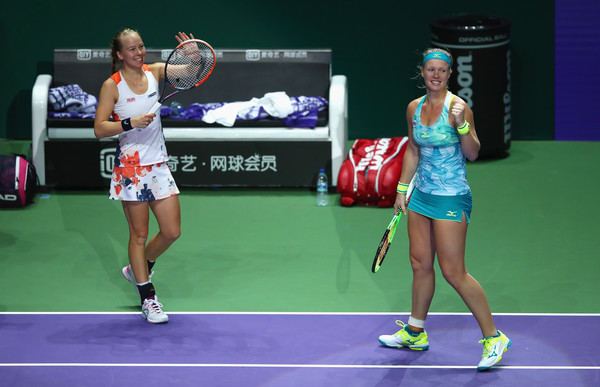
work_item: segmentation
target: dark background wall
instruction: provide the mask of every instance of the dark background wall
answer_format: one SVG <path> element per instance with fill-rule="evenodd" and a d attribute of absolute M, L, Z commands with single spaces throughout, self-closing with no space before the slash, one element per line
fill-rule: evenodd
<path fill-rule="evenodd" d="M 333 74 L 347 75 L 349 83 L 349 138 L 371 138 L 406 134 L 405 111 L 408 102 L 422 93 L 411 78 L 415 73 L 420 51 L 428 47 L 430 42 L 429 23 L 436 18 L 457 13 L 477 13 L 503 17 L 511 21 L 512 105 L 512 140 L 552 140 L 554 136 L 554 65 L 554 1 L 527 2 L 518 0 L 499 2 L 484 2 L 480 0 L 453 2 L 434 0 L 426 2 L 335 0 L 303 1 L 266 0 L 248 1 L 222 0 L 215 2 L 170 2 L 158 1 L 107 3 L 66 0 L 53 2 L 12 1 L 5 5 L 0 16 L 0 42 L 4 55 L 0 63 L 3 76 L 0 98 L 0 138 L 27 139 L 31 137 L 31 90 L 38 73 L 52 73 L 53 48 L 99 48 L 108 47 L 115 32 L 124 27 L 137 28 L 149 48 L 168 48 L 175 45 L 174 35 L 179 31 L 192 32 L 198 38 L 208 41 L 216 48 L 331 48 L 333 52 Z"/>

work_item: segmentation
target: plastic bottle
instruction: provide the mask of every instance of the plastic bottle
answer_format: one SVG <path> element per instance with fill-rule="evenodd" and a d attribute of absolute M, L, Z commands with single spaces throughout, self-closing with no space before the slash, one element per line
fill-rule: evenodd
<path fill-rule="evenodd" d="M 317 193 L 316 204 L 319 206 L 326 206 L 328 203 L 328 178 L 325 172 L 325 169 L 320 169 L 318 176 L 317 183 Z"/>
<path fill-rule="evenodd" d="M 182 113 L 184 110 L 184 109 L 180 102 L 174 101 L 172 102 L 171 102 L 170 106 L 169 106 L 172 112 L 172 114 L 176 116 Z"/>

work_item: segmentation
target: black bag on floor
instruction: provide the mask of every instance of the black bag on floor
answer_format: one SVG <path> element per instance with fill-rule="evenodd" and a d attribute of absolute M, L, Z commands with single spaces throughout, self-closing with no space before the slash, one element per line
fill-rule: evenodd
<path fill-rule="evenodd" d="M 15 208 L 24 207 L 32 202 L 37 188 L 37 174 L 33 165 L 22 155 L 0 155 L 0 208 Z"/>

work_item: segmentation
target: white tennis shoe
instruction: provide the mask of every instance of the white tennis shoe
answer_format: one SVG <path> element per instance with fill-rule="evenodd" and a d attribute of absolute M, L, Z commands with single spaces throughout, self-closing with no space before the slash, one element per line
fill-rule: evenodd
<path fill-rule="evenodd" d="M 162 310 L 163 304 L 159 303 L 156 296 L 145 299 L 142 308 L 142 312 L 141 316 L 146 319 L 150 323 L 164 323 L 168 322 L 168 315 Z"/>
<path fill-rule="evenodd" d="M 503 353 L 511 346 L 511 340 L 498 329 L 499 337 L 490 337 L 481 339 L 478 343 L 483 343 L 483 353 L 482 358 L 480 362 L 477 367 L 478 371 L 484 371 L 490 368 L 494 365 L 498 363 L 502 358 Z"/>

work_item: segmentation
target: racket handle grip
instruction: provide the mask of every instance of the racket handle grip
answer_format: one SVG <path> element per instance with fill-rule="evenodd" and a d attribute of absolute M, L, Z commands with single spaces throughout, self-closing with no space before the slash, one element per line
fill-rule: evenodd
<path fill-rule="evenodd" d="M 155 113 L 158 109 L 162 106 L 160 102 L 157 101 L 151 108 L 148 113 L 151 114 Z"/>

